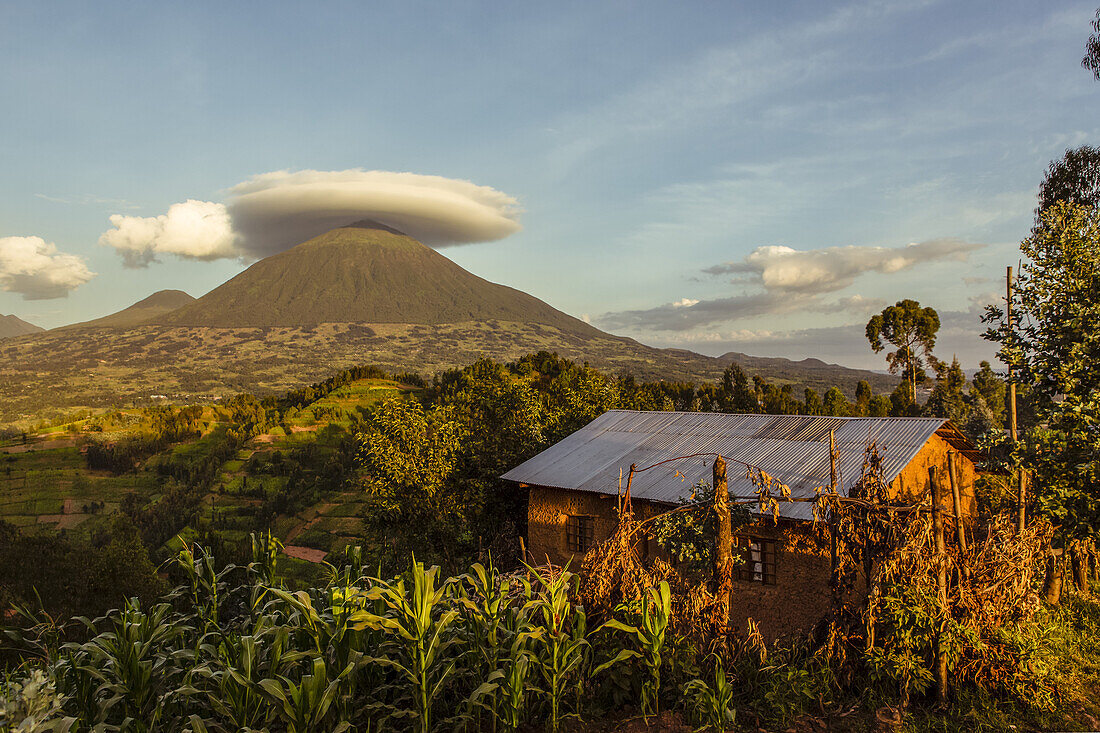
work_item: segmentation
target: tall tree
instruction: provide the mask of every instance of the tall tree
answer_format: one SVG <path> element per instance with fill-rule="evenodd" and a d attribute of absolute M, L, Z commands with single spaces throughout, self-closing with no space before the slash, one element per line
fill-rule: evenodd
<path fill-rule="evenodd" d="M 834 386 L 829 389 L 826 393 L 823 402 L 823 414 L 831 416 L 844 417 L 851 416 L 851 405 L 843 394 L 840 389 Z"/>
<path fill-rule="evenodd" d="M 961 427 L 965 425 L 967 417 L 968 407 L 964 390 L 966 383 L 966 377 L 956 356 L 950 365 L 937 361 L 935 365 L 937 376 L 936 384 L 925 406 L 925 413 L 930 416 L 943 417 L 952 420 L 957 426 Z"/>
<path fill-rule="evenodd" d="M 1036 216 L 1036 228 L 1042 225 L 1043 214 L 1059 201 L 1090 207 L 1100 206 L 1100 148 L 1084 145 L 1075 149 L 1067 149 L 1060 160 L 1052 161 L 1040 186 Z"/>
<path fill-rule="evenodd" d="M 892 402 L 888 396 L 882 394 L 873 396 L 868 404 L 867 415 L 870 417 L 886 417 L 890 415 L 892 407 Z"/>
<path fill-rule="evenodd" d="M 982 360 L 980 364 L 980 370 L 973 376 L 971 388 L 972 395 L 980 396 L 989 411 L 997 427 L 1002 427 L 1005 404 L 1006 387 L 1005 382 L 993 371 L 989 361 Z"/>
<path fill-rule="evenodd" d="M 931 359 L 936 337 L 940 324 L 938 313 L 931 307 L 922 308 L 918 301 L 906 299 L 886 308 L 879 314 L 872 317 L 866 325 L 866 336 L 876 354 L 882 352 L 889 343 L 897 349 L 886 355 L 889 371 L 893 374 L 900 374 L 909 386 L 909 397 L 911 402 L 916 403 L 916 387 L 927 379 L 924 370 L 925 361 Z"/>
<path fill-rule="evenodd" d="M 1013 367 L 1015 379 L 1030 386 L 1029 399 L 1036 414 L 1036 422 L 1021 435 L 1019 456 L 1032 475 L 1032 508 L 1049 517 L 1058 528 L 1063 542 L 1100 536 L 1100 400 L 1100 209 L 1059 202 L 1044 212 L 1039 226 L 1020 246 L 1026 258 L 1017 281 L 1013 306 L 1019 317 L 1011 330 L 1000 307 L 989 306 L 984 320 L 992 325 L 985 337 L 1000 343 L 999 358 Z"/>
<path fill-rule="evenodd" d="M 1100 81 L 1100 9 L 1097 9 L 1096 17 L 1092 22 L 1092 27 L 1095 33 L 1090 36 L 1086 44 L 1086 53 L 1082 61 L 1082 66 L 1091 72 L 1096 80 Z"/>
<path fill-rule="evenodd" d="M 724 371 L 719 383 L 716 399 L 720 411 L 730 413 L 754 413 L 759 412 L 759 404 L 755 393 L 743 369 L 736 363 L 731 363 Z"/>
<path fill-rule="evenodd" d="M 860 416 L 868 416 L 869 405 L 873 396 L 872 388 L 867 380 L 860 380 L 857 385 L 856 392 L 856 405 L 857 411 Z"/>
<path fill-rule="evenodd" d="M 822 415 L 823 404 L 819 395 L 816 391 L 808 387 L 804 391 L 804 405 L 806 414 L 811 415 Z"/>

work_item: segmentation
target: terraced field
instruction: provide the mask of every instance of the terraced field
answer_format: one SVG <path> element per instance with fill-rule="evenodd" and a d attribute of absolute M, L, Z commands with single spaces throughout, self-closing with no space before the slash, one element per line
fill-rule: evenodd
<path fill-rule="evenodd" d="M 149 459 L 133 472 L 119 475 L 89 469 L 81 448 L 88 439 L 111 440 L 150 429 L 147 412 L 133 409 L 53 427 L 29 435 L 25 445 L 20 437 L 0 445 L 0 519 L 28 532 L 67 532 L 86 538 L 112 519 L 129 493 L 155 505 L 165 492 L 166 477 L 157 471 L 165 461 L 196 462 L 210 454 L 227 429 L 211 407 L 205 409 L 199 421 L 203 435 L 171 447 Z M 308 456 L 311 463 L 325 464 L 370 408 L 388 399 L 403 399 L 417 388 L 384 379 L 364 379 L 345 385 L 299 409 L 288 410 L 277 425 L 256 436 L 218 465 L 211 490 L 203 497 L 198 526 L 190 526 L 159 549 L 164 554 L 178 549 L 181 541 L 190 541 L 209 531 L 231 546 L 247 547 L 259 507 L 286 492 L 293 479 L 290 456 Z M 291 577 L 307 579 L 315 573 L 318 561 L 361 541 L 365 503 L 362 491 L 322 487 L 307 506 L 271 516 L 270 527 L 286 546 L 283 570 Z M 88 432 L 90 425 L 107 428 L 105 432 Z"/>

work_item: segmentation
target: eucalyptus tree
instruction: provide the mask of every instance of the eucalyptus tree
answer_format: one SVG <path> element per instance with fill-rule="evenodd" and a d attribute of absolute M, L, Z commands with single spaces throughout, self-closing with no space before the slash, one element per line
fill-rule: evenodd
<path fill-rule="evenodd" d="M 1086 44 L 1086 53 L 1082 60 L 1082 66 L 1091 72 L 1096 80 L 1100 81 L 1100 9 L 1098 9 L 1096 17 L 1092 22 L 1092 27 L 1095 33 L 1090 36 Z"/>
<path fill-rule="evenodd" d="M 1093 207 L 1100 205 L 1100 148 L 1084 145 L 1074 149 L 1067 149 L 1061 159 L 1051 162 L 1040 186 L 1036 216 L 1036 229 L 1043 227 L 1043 214 L 1061 200 L 1072 204 Z"/>
<path fill-rule="evenodd" d="M 901 375 L 909 387 L 910 402 L 916 402 L 916 387 L 927 379 L 924 369 L 925 363 L 931 360 L 936 338 L 940 325 L 938 313 L 932 307 L 923 307 L 915 300 L 906 299 L 886 308 L 869 320 L 866 327 L 866 336 L 874 352 L 879 353 L 892 345 L 896 350 L 887 354 L 886 359 L 890 373 Z"/>

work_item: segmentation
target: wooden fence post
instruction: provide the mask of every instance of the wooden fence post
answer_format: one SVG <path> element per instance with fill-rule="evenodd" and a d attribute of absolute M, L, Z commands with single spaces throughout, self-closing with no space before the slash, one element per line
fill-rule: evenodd
<path fill-rule="evenodd" d="M 943 628 L 946 622 L 947 598 L 947 583 L 945 559 L 946 553 L 942 515 L 942 502 L 941 493 L 936 478 L 936 467 L 930 467 L 928 471 L 931 492 L 933 529 L 935 540 L 935 556 L 938 609 L 941 616 L 935 646 L 934 676 L 936 681 L 938 703 L 945 704 L 947 700 L 947 655 L 943 640 Z"/>
<path fill-rule="evenodd" d="M 722 629 L 723 633 L 728 632 L 730 611 L 730 595 L 732 591 L 732 572 L 733 568 L 732 551 L 732 525 L 726 469 L 726 463 L 722 457 L 718 455 L 713 466 L 714 506 L 718 521 L 718 528 L 716 540 L 716 583 L 721 612 Z"/>
<path fill-rule="evenodd" d="M 956 453 L 952 450 L 948 455 L 948 471 L 953 503 L 953 511 L 960 553 L 960 557 L 964 557 L 967 550 L 967 543 L 961 501 L 961 494 L 957 476 L 955 457 Z M 964 561 L 961 565 L 962 572 L 965 577 L 969 577 L 969 567 Z"/>

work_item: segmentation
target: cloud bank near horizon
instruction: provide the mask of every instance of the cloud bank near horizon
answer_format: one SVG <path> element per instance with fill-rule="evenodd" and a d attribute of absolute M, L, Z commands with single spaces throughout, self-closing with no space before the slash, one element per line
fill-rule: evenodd
<path fill-rule="evenodd" d="M 715 356 L 736 352 L 759 356 L 782 357 L 794 360 L 814 358 L 855 368 L 885 370 L 886 364 L 881 354 L 875 354 L 869 347 L 863 322 L 843 325 L 808 328 L 778 329 L 723 329 L 703 330 L 686 333 L 670 333 L 645 340 L 650 346 L 684 348 Z M 988 360 L 998 368 L 1000 364 L 995 355 L 997 346 L 980 338 L 985 327 L 981 320 L 985 304 L 998 302 L 999 294 L 990 292 L 972 296 L 969 307 L 963 311 L 939 311 L 941 326 L 937 338 L 937 354 L 949 360 L 948 355 L 959 357 L 965 368 L 976 368 L 981 360 Z"/>
<path fill-rule="evenodd" d="M 190 200 L 173 205 L 166 213 L 152 218 L 116 214 L 109 218 L 114 228 L 101 235 L 99 244 L 117 249 L 127 267 L 145 267 L 164 254 L 195 260 L 234 258 L 247 262 L 275 254 L 329 230 L 364 219 L 374 219 L 406 233 L 432 247 L 441 247 L 502 239 L 520 230 L 518 200 L 500 191 L 468 181 L 419 174 L 353 169 L 338 171 L 276 171 L 257 175 L 229 189 L 225 203 Z"/>
<path fill-rule="evenodd" d="M 597 322 L 604 327 L 636 330 L 685 332 L 693 329 L 755 317 L 780 315 L 809 310 L 826 313 L 868 314 L 884 306 L 886 301 L 856 295 L 829 301 L 822 296 L 851 287 L 860 276 L 871 273 L 892 274 L 926 263 L 966 259 L 970 253 L 987 246 L 954 238 L 942 238 L 895 248 L 850 246 L 803 250 L 771 245 L 758 247 L 740 261 L 722 263 L 703 269 L 704 273 L 712 275 L 735 275 L 731 283 L 756 289 L 749 292 L 724 298 L 698 299 L 687 298 L 648 309 L 607 313 Z"/>
<path fill-rule="evenodd" d="M 42 300 L 66 297 L 71 291 L 92 279 L 95 275 L 87 266 L 83 258 L 58 251 L 56 245 L 36 236 L 0 237 L 0 289 L 20 294 L 24 300 Z"/>

